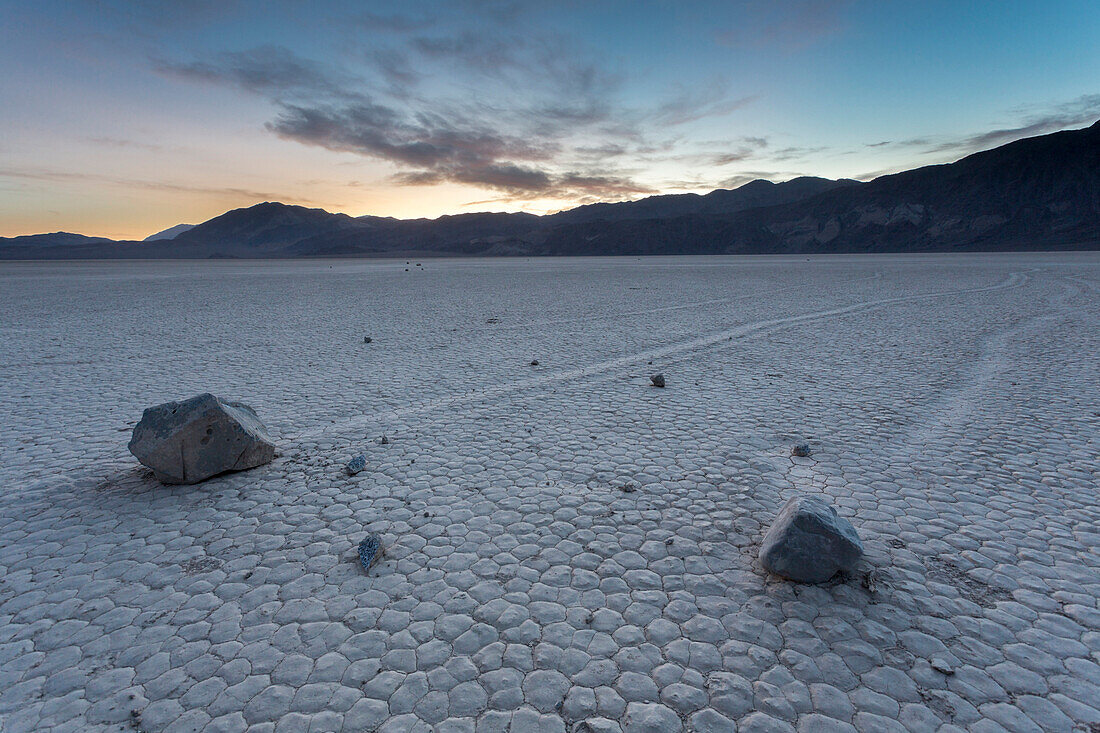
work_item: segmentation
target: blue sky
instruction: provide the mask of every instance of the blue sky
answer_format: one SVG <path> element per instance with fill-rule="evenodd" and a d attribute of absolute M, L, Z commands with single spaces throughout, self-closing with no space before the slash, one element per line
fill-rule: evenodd
<path fill-rule="evenodd" d="M 861 2 L 857 0 L 565 2 L 467 0 L 394 3 L 179 0 L 175 2 L 0 2 L 0 236 L 60 230 L 134 239 L 180 222 L 197 222 L 239 206 L 273 199 L 359 215 L 429 216 L 482 210 L 547 212 L 591 202 L 735 186 L 759 176 L 779 181 L 799 175 L 862 178 L 959 157 L 1025 136 L 1088 125 L 1100 118 L 1100 7 L 1096 0 L 1056 2 Z"/>

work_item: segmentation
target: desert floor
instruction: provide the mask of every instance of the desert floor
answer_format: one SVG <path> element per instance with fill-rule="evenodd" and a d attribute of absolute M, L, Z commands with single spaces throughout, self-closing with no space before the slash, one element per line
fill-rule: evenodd
<path fill-rule="evenodd" d="M 3 264 L 0 271 L 0 725 L 2 731 L 679 731 L 1100 730 L 1100 254 L 496 260 Z M 280 457 L 260 468 L 182 487 L 161 486 L 125 446 L 144 407 L 206 391 L 252 405 L 277 439 Z M 797 493 L 824 493 L 857 528 L 867 550 L 858 575 L 819 586 L 797 585 L 765 574 L 755 556 L 761 537 L 784 500 Z M 386 556 L 366 575 L 355 562 L 355 546 L 369 530 L 381 534 Z M 367 470 L 349 477 L 343 463 L 364 452 Z M 790 457 L 798 442 L 812 446 L 810 458 Z M 649 386 L 655 372 L 665 373 L 667 388 Z"/>

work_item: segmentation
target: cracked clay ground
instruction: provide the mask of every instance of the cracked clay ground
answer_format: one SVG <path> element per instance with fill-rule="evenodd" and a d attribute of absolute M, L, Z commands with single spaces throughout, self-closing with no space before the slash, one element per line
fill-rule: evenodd
<path fill-rule="evenodd" d="M 392 262 L 4 264 L 0 279 L 0 731 L 311 731 L 1100 731 L 1100 446 L 1100 254 L 520 260 Z M 125 451 L 129 433 L 145 406 L 205 391 L 252 405 L 279 443 L 279 457 L 268 466 L 186 487 L 162 486 Z M 784 500 L 799 492 L 824 494 L 858 529 L 867 551 L 857 576 L 803 587 L 765 575 L 755 558 L 760 538 Z M 367 576 L 355 563 L 355 546 L 368 530 L 381 534 L 386 554 Z M 349 477 L 341 466 L 361 451 L 368 467 Z M 792 459 L 791 446 L 806 442 L 813 455 Z M 659 370 L 669 386 L 653 389 L 647 376 Z"/>

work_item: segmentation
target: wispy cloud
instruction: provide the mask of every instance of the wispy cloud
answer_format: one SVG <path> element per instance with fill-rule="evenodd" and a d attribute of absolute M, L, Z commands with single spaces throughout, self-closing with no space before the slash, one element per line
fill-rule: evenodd
<path fill-rule="evenodd" d="M 915 149 L 923 153 L 932 155 L 948 153 L 959 155 L 965 155 L 995 147 L 1021 139 L 1076 127 L 1088 126 L 1100 119 L 1100 94 L 1086 94 L 1071 100 L 1045 105 L 1031 105 L 1013 110 L 1008 114 L 1015 119 L 1012 123 L 986 131 L 951 137 L 921 136 L 892 141 L 882 141 L 865 145 L 872 148 L 894 147 L 906 149 Z"/>
<path fill-rule="evenodd" d="M 1027 137 L 1050 133 L 1068 128 L 1093 124 L 1100 116 L 1100 94 L 1089 94 L 1070 101 L 1061 103 L 1043 109 L 1025 108 L 1016 111 L 1021 117 L 1017 124 L 953 140 L 944 141 L 930 147 L 927 152 L 974 152 L 987 149 Z"/>
<path fill-rule="evenodd" d="M 253 201 L 278 201 L 311 204 L 315 202 L 285 193 L 255 190 L 237 187 L 209 187 L 175 183 L 158 180 L 139 179 L 109 175 L 48 170 L 44 169 L 35 170 L 8 168 L 0 168 L 0 179 L 57 182 L 88 182 L 111 185 L 133 189 L 236 197 Z"/>
<path fill-rule="evenodd" d="M 658 107 L 651 115 L 653 121 L 660 125 L 682 125 L 709 117 L 725 116 L 758 100 L 758 95 L 749 95 L 738 97 L 731 97 L 728 82 L 721 80 L 716 80 L 704 86 L 682 87 L 669 99 Z"/>
<path fill-rule="evenodd" d="M 141 150 L 151 152 L 160 152 L 164 150 L 164 146 L 157 144 L 140 142 L 140 141 L 109 137 L 89 137 L 85 139 L 96 146 L 119 149 L 130 149 Z"/>
<path fill-rule="evenodd" d="M 353 76 L 335 68 L 302 58 L 285 47 L 268 45 L 244 51 L 220 53 L 206 61 L 177 62 L 162 60 L 154 60 L 155 69 L 163 73 L 197 81 L 233 85 L 245 91 L 266 96 L 280 102 L 296 98 L 314 99 L 335 97 L 343 99 L 360 96 L 349 90 L 358 80 Z"/>

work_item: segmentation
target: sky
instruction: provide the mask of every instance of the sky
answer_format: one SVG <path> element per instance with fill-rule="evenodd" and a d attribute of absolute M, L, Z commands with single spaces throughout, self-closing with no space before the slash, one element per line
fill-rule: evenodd
<path fill-rule="evenodd" d="M 234 208 L 272 200 L 346 213 L 412 218 L 480 211 L 552 212 L 587 203 L 734 187 L 759 177 L 779 182 L 801 175 L 867 180 L 882 174 L 952 160 L 1020 138 L 1088 125 L 1100 118 L 1100 5 L 1096 0 L 1035 1 L 686 0 L 452 0 L 448 2 L 328 2 L 0 0 L 0 236 L 61 231 L 136 240 L 175 224 L 200 222 Z"/>

